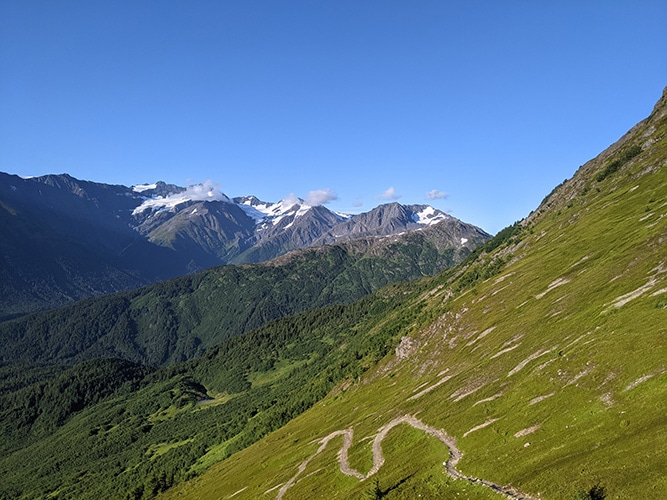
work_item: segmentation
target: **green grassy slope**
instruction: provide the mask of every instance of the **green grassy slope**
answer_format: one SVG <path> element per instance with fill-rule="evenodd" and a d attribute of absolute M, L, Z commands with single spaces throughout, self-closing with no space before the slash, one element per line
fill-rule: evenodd
<path fill-rule="evenodd" d="M 496 494 L 483 486 L 449 478 L 442 464 L 449 454 L 440 442 L 404 424 L 392 429 L 382 444 L 386 460 L 375 476 L 364 481 L 341 473 L 336 459 L 343 437 L 334 437 L 320 454 L 315 455 L 323 438 L 333 432 L 353 428 L 354 438 L 348 453 L 351 467 L 365 475 L 372 467 L 372 442 L 379 429 L 400 415 L 414 415 L 427 424 L 451 434 L 464 454 L 457 468 L 467 475 L 514 487 L 531 497 L 562 499 L 601 484 L 609 498 L 667 498 L 667 92 L 647 119 L 558 188 L 526 220 L 505 233 L 491 252 L 480 252 L 465 265 L 420 285 L 420 292 L 386 313 L 383 321 L 414 314 L 397 335 L 405 336 L 397 350 L 360 378 L 341 385 L 311 409 L 256 444 L 213 466 L 206 474 L 166 493 L 181 498 L 278 498 L 286 485 L 283 498 L 449 498 L 490 498 Z"/>
<path fill-rule="evenodd" d="M 433 274 L 464 259 L 469 252 L 466 247 L 454 248 L 440 244 L 444 240 L 437 226 L 395 238 L 363 240 L 295 252 L 269 263 L 243 266 L 225 266 L 149 286 L 139 290 L 86 300 L 61 309 L 38 313 L 0 324 L 0 341 L 3 347 L 0 357 L 0 364 L 21 363 L 73 363 L 100 357 L 115 357 L 156 366 L 182 361 L 196 356 L 225 339 L 260 326 L 273 319 L 336 303 L 349 303 L 390 283 L 411 280 Z M 485 238 L 480 234 L 480 240 L 469 244 L 482 244 Z"/>

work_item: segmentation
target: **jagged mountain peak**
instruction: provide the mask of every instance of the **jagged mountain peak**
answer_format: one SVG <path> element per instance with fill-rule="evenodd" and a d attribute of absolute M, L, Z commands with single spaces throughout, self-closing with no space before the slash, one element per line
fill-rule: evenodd
<path fill-rule="evenodd" d="M 260 200 L 259 198 L 253 195 L 249 195 L 245 196 L 239 197 L 234 197 L 233 200 L 236 204 L 242 205 L 255 206 L 270 205 L 271 203 Z"/>
<path fill-rule="evenodd" d="M 351 215 L 335 213 L 323 205 L 312 205 L 293 194 L 273 204 L 252 196 L 230 199 L 211 181 L 184 187 L 160 181 L 129 186 L 111 185 L 76 179 L 67 173 L 28 178 L 3 174 L 0 178 L 0 201 L 8 214 L 23 214 L 20 218 L 12 218 L 13 232 L 6 234 L 6 269 L 20 269 L 21 291 L 7 292 L 6 314 L 20 312 L 17 304 L 30 302 L 29 310 L 38 309 L 40 303 L 54 306 L 91 295 L 128 288 L 222 264 L 238 264 L 265 261 L 294 250 L 359 238 L 374 238 L 416 230 L 447 218 L 443 213 L 425 205 L 405 206 L 395 203 L 380 206 L 365 214 Z M 461 238 L 480 244 L 487 235 L 480 238 L 475 227 L 468 226 L 470 235 L 462 234 L 459 239 L 443 238 L 459 252 Z M 111 268 L 119 277 L 107 286 L 87 286 L 85 276 L 94 277 L 96 284 L 102 283 L 101 274 L 110 272 Z M 56 270 L 66 265 L 61 283 L 54 287 L 44 269 L 45 262 Z M 72 262 L 82 262 L 81 254 L 90 256 L 88 268 L 80 274 Z M 37 243 L 41 240 L 58 242 L 57 250 L 53 245 Z M 31 293 L 43 286 L 48 292 Z M 70 278 L 77 283 L 70 286 Z M 39 245 L 38 250 L 29 245 Z"/>
<path fill-rule="evenodd" d="M 168 184 L 163 181 L 158 181 L 151 184 L 140 184 L 132 186 L 132 191 L 147 197 L 165 197 L 185 191 L 186 188 L 172 184 Z"/>

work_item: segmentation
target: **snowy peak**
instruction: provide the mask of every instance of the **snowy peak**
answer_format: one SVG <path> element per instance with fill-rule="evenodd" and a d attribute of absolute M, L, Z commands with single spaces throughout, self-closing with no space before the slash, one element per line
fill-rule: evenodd
<path fill-rule="evenodd" d="M 247 196 L 238 198 L 234 198 L 234 202 L 248 215 L 255 220 L 257 225 L 261 225 L 263 229 L 268 226 L 274 226 L 278 225 L 287 218 L 290 219 L 283 224 L 292 224 L 295 219 L 303 216 L 315 207 L 308 204 L 302 199 L 292 195 L 276 203 L 263 202 L 254 196 Z M 321 208 L 328 211 L 328 209 L 321 207 Z M 340 220 L 341 216 L 336 215 Z"/>
<path fill-rule="evenodd" d="M 427 228 L 446 221 L 450 225 L 460 223 L 458 220 L 435 208 L 425 205 L 404 205 L 394 202 L 381 205 L 368 212 L 355 215 L 343 220 L 320 238 L 317 244 L 331 244 L 343 241 L 348 241 L 353 239 L 404 234 L 407 231 L 413 231 Z"/>
<path fill-rule="evenodd" d="M 368 212 L 352 215 L 333 212 L 324 205 L 310 199 L 305 200 L 292 194 L 277 202 L 268 202 L 251 195 L 231 199 L 222 192 L 218 184 L 208 181 L 185 188 L 160 181 L 126 186 L 101 184 L 77 179 L 65 174 L 26 179 L 15 176 L 8 180 L 6 190 L 14 198 L 30 199 L 33 205 L 49 210 L 74 214 L 91 222 L 99 221 L 104 213 L 110 225 L 129 233 L 128 241 L 133 242 L 137 232 L 145 243 L 167 249 L 186 262 L 188 273 L 218 264 L 235 264 L 264 261 L 296 249 L 361 239 L 375 239 L 423 230 L 449 231 L 456 240 L 456 247 L 471 247 L 479 241 L 472 230 L 460 231 L 457 225 L 460 221 L 428 205 L 402 205 L 395 202 L 378 206 Z M 123 245 L 118 251 L 128 252 Z"/>
<path fill-rule="evenodd" d="M 429 226 L 452 218 L 449 215 L 428 205 L 416 205 L 409 208 L 419 211 L 413 212 L 412 219 L 417 224 Z"/>
<path fill-rule="evenodd" d="M 154 184 L 133 185 L 133 191 L 139 193 L 144 197 L 144 201 L 137 207 L 133 210 L 133 215 L 138 215 L 149 209 L 155 212 L 169 211 L 173 211 L 179 206 L 189 202 L 202 201 L 217 201 L 231 203 L 233 202 L 223 193 L 219 190 L 218 186 L 210 181 L 192 185 L 186 188 L 180 188 L 176 186 L 166 184 L 160 181 Z"/>
<path fill-rule="evenodd" d="M 270 203 L 265 202 L 253 195 L 248 196 L 238 197 L 233 198 L 234 203 L 241 205 L 251 206 L 253 207 L 263 205 L 270 205 Z"/>

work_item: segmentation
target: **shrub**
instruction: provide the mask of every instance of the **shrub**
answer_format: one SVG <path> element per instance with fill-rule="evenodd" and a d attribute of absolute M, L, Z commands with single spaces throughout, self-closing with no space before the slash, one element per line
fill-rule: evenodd
<path fill-rule="evenodd" d="M 600 182 L 617 171 L 626 163 L 631 159 L 641 153 L 641 147 L 637 145 L 633 145 L 622 152 L 621 157 L 607 164 L 604 170 L 597 175 L 596 180 Z"/>
<path fill-rule="evenodd" d="M 600 485 L 594 485 L 591 489 L 587 491 L 581 490 L 578 491 L 573 498 L 575 500 L 604 500 L 606 497 L 606 491 L 604 487 Z"/>

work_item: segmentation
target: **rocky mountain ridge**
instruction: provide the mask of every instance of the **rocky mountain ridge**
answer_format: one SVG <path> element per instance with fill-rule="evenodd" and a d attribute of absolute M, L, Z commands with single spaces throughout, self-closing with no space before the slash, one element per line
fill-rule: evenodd
<path fill-rule="evenodd" d="M 66 174 L 27 178 L 0 172 L 0 228 L 5 236 L 0 244 L 0 267 L 5 277 L 0 288 L 2 303 L 0 318 L 66 304 L 82 298 L 133 288 L 218 265 L 253 263 L 268 260 L 294 250 L 363 238 L 372 238 L 425 229 L 438 222 L 451 229 L 431 234 L 445 239 L 438 246 L 449 245 L 463 256 L 490 237 L 485 232 L 428 206 L 388 204 L 359 215 L 338 214 L 322 206 L 311 206 L 294 196 L 275 203 L 264 202 L 253 196 L 229 198 L 210 183 L 181 187 L 160 182 L 129 187 L 80 180 Z"/>

